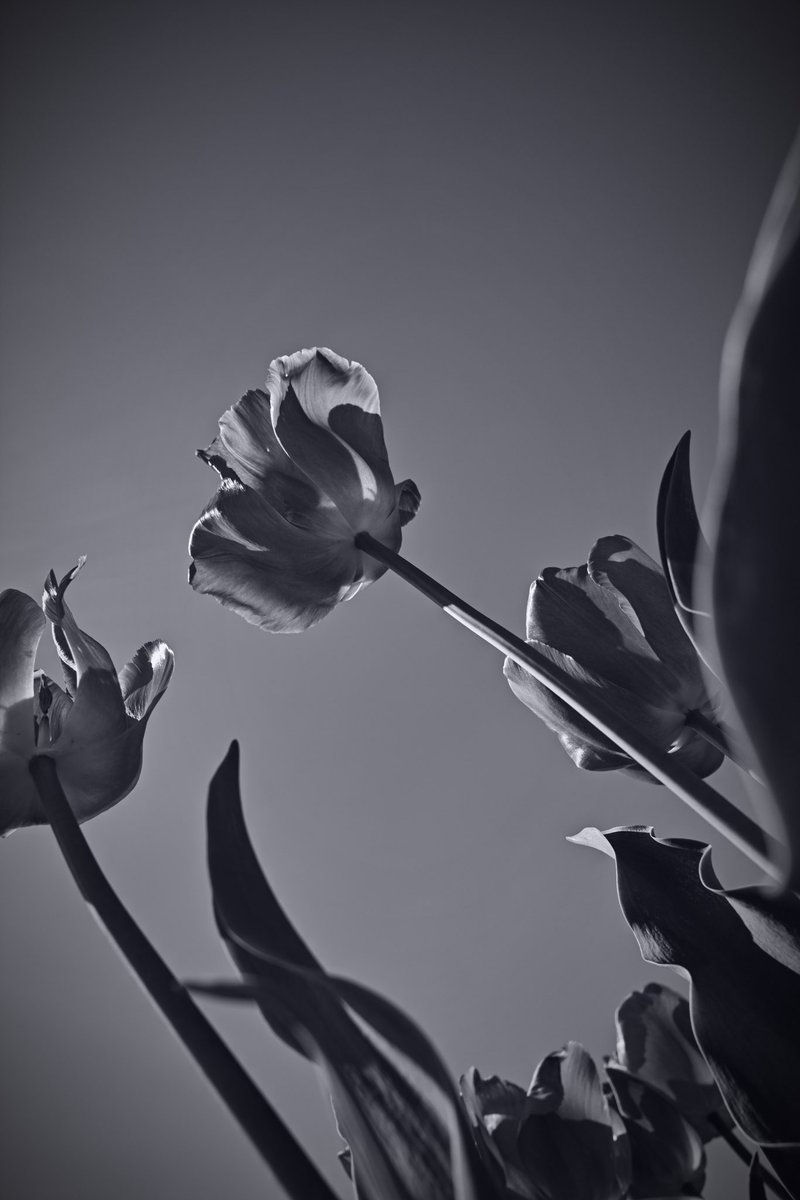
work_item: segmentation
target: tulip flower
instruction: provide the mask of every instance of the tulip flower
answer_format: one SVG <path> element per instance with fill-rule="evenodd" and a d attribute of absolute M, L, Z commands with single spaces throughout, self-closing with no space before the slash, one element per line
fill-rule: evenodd
<path fill-rule="evenodd" d="M 677 619 L 661 567 L 628 538 L 615 534 L 601 539 L 593 546 L 586 565 L 565 569 L 547 568 L 531 586 L 527 612 L 527 642 L 582 686 L 585 695 L 595 694 L 624 721 L 702 778 L 721 766 L 723 752 L 706 739 L 708 727 L 714 727 L 714 705 L 706 689 L 696 651 Z M 588 770 L 622 769 L 649 780 L 650 774 L 511 658 L 507 658 L 503 670 L 515 695 L 556 733 L 564 748 L 578 766 Z"/>
<path fill-rule="evenodd" d="M 484 1081 L 474 1068 L 461 1080 L 464 1103 L 473 1127 L 473 1133 L 486 1163 L 510 1198 L 521 1197 L 531 1200 L 620 1200 L 627 1195 L 630 1183 L 630 1150 L 622 1118 L 607 1102 L 594 1061 L 578 1043 L 571 1042 L 561 1051 L 548 1055 L 537 1068 L 528 1091 L 494 1076 Z"/>
<path fill-rule="evenodd" d="M 703 1141 L 708 1141 L 732 1124 L 713 1075 L 697 1044 L 692 1028 L 689 1002 L 669 987 L 651 982 L 641 992 L 635 991 L 628 995 L 617 1010 L 615 1017 L 617 1044 L 615 1057 L 606 1068 L 618 1078 L 623 1072 L 666 1095 L 697 1131 Z"/>
<path fill-rule="evenodd" d="M 167 687 L 173 668 L 173 653 L 164 641 L 145 642 L 118 675 L 106 649 L 79 628 L 64 600 L 65 591 L 82 565 L 83 560 L 58 583 L 51 571 L 45 584 L 42 610 L 30 596 L 13 588 L 0 594 L 0 661 L 2 668 L 0 694 L 0 834 L 29 825 L 46 823 L 44 813 L 27 764 L 35 755 L 47 756 L 55 761 L 61 786 L 78 821 L 85 821 L 115 804 L 132 790 L 141 772 L 143 735 L 151 713 Z M 49 620 L 64 668 L 65 690 L 41 672 L 34 678 L 34 658 L 46 624 Z"/>
<path fill-rule="evenodd" d="M 257 626 L 273 631 L 305 630 L 386 571 L 386 567 L 355 546 L 355 535 L 366 532 L 393 551 L 401 546 L 401 527 L 413 518 L 420 504 L 419 491 L 410 479 L 395 485 L 385 449 L 377 386 L 364 367 L 325 349 L 313 348 L 272 361 L 264 391 L 250 391 L 220 418 L 218 436 L 199 456 L 220 474 L 220 490 L 192 529 L 189 551 L 193 559 L 188 578 L 194 590 L 210 594 Z"/>

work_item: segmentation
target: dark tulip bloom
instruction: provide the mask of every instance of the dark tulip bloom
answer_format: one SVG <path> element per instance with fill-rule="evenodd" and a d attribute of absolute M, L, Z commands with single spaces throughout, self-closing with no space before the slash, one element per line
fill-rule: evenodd
<path fill-rule="evenodd" d="M 421 497 L 410 479 L 395 485 L 385 448 L 377 384 L 358 362 L 351 362 L 328 350 L 314 348 L 273 360 L 264 391 L 250 391 L 220 418 L 218 435 L 200 457 L 216 469 L 221 479 L 219 490 L 192 530 L 189 549 L 193 559 L 188 578 L 194 590 L 207 593 L 251 622 L 273 632 L 305 630 L 387 570 L 355 546 L 355 535 L 365 531 L 394 551 L 400 548 L 402 527 L 416 514 Z"/>
<path fill-rule="evenodd" d="M 549 1055 L 539 1064 L 527 1092 L 517 1085 L 495 1077 L 484 1080 L 474 1068 L 462 1079 L 462 1095 L 480 1152 L 509 1199 L 546 1200 L 623 1200 L 630 1186 L 630 1151 L 623 1121 L 604 1095 L 600 1077 L 591 1056 L 577 1043 L 571 1042 L 562 1050 Z"/>
<path fill-rule="evenodd" d="M 546 568 L 531 586 L 527 612 L 526 639 L 581 686 L 589 705 L 593 694 L 660 749 L 670 752 L 702 778 L 721 766 L 724 755 L 687 724 L 687 717 L 696 712 L 713 720 L 715 709 L 704 682 L 697 653 L 677 619 L 661 567 L 627 537 L 614 535 L 602 538 L 593 546 L 586 565 L 566 569 Z M 650 775 L 528 672 L 508 658 L 503 670 L 515 695 L 553 730 L 576 765 L 587 770 L 623 769 L 650 780 Z"/>
<path fill-rule="evenodd" d="M 28 595 L 13 588 L 0 593 L 0 834 L 29 825 L 45 823 L 45 816 L 27 763 L 37 754 L 54 759 L 61 785 L 77 819 L 83 822 L 117 803 L 133 789 L 141 772 L 144 734 L 151 713 L 168 686 L 175 658 L 169 646 L 161 639 L 145 643 L 118 674 L 106 648 L 80 629 L 64 600 L 64 592 L 84 560 L 58 583 L 51 571 L 45 584 L 42 608 Z M 41 672 L 34 674 L 35 655 L 47 621 L 51 626 L 64 671 L 65 689 Z"/>

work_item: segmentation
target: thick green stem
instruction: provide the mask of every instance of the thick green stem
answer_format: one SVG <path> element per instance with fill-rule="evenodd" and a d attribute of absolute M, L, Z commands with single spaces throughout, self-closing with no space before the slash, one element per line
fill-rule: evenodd
<path fill-rule="evenodd" d="M 337 1200 L 334 1193 L 276 1113 L 123 906 L 102 871 L 82 833 L 58 780 L 55 761 L 44 755 L 34 756 L 29 765 L 46 814 L 60 849 L 84 899 L 92 907 L 139 980 L 292 1200 Z"/>
<path fill-rule="evenodd" d="M 753 821 L 722 795 L 669 754 L 651 743 L 636 730 L 628 725 L 595 694 L 587 701 L 578 684 L 537 649 L 467 604 L 428 575 L 363 531 L 356 535 L 355 542 L 360 549 L 384 564 L 432 600 L 449 615 L 529 672 L 657 779 L 669 788 L 765 872 L 779 879 L 780 847 Z"/>

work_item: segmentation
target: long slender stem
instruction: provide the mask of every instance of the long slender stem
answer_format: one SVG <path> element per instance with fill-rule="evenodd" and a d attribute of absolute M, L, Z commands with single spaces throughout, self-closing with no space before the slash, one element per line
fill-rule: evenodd
<path fill-rule="evenodd" d="M 732 1128 L 715 1113 L 708 1116 L 708 1121 L 740 1160 L 749 1167 L 753 1157 L 753 1151 L 744 1144 Z M 782 1200 L 792 1200 L 792 1197 L 775 1175 L 762 1165 L 761 1170 L 764 1181 L 769 1188 Z"/>
<path fill-rule="evenodd" d="M 431 577 L 366 533 L 356 534 L 355 543 L 360 549 L 383 563 L 433 601 L 449 615 L 529 672 L 692 808 L 765 872 L 779 879 L 779 846 L 754 822 L 717 791 L 671 756 L 654 745 L 623 720 L 598 697 L 593 696 L 588 704 L 575 681 L 532 646 L 466 603 Z"/>
<path fill-rule="evenodd" d="M 91 905 L 139 980 L 213 1086 L 292 1200 L 337 1200 L 333 1192 L 286 1126 L 140 929 L 115 894 L 86 841 L 59 783 L 55 761 L 44 755 L 34 756 L 29 765 L 46 814 L 60 849 L 84 899 Z"/>

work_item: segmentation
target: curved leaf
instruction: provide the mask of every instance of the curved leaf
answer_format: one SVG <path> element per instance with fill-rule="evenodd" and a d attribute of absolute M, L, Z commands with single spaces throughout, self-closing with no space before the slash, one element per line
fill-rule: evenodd
<path fill-rule="evenodd" d="M 324 1069 L 330 1086 L 341 1131 L 349 1145 L 359 1194 L 366 1200 L 492 1200 L 494 1192 L 480 1169 L 454 1084 L 429 1039 L 403 1012 L 384 998 L 354 982 L 330 976 L 323 970 L 280 906 L 260 868 L 245 827 L 238 782 L 238 748 L 235 742 L 210 784 L 208 814 L 209 865 L 216 918 L 221 932 L 246 982 L 196 989 L 222 997 L 255 1000 L 277 1034 Z M 354 1021 L 351 1010 L 402 1057 L 401 1067 Z"/>
<path fill-rule="evenodd" d="M 785 823 L 791 852 L 790 881 L 794 887 L 800 882 L 800 801 L 797 788 L 796 743 L 800 719 L 800 640 L 797 636 L 797 599 L 800 594 L 800 491 L 797 486 L 797 449 L 800 439 L 800 138 L 790 154 L 760 231 L 737 309 L 725 344 L 721 385 L 721 447 L 717 486 L 719 514 L 714 540 L 713 606 L 720 657 L 732 694 Z"/>
<path fill-rule="evenodd" d="M 693 1032 L 725 1101 L 738 1125 L 756 1142 L 770 1144 L 800 1141 L 800 1042 L 797 1035 L 800 1006 L 800 899 L 792 895 L 776 898 L 755 887 L 727 893 L 720 888 L 711 870 L 708 847 L 690 840 L 659 841 L 647 827 L 633 827 L 605 832 L 589 828 L 571 840 L 603 850 L 616 859 L 620 906 L 646 961 L 682 968 L 692 978 L 691 1011 Z"/>

